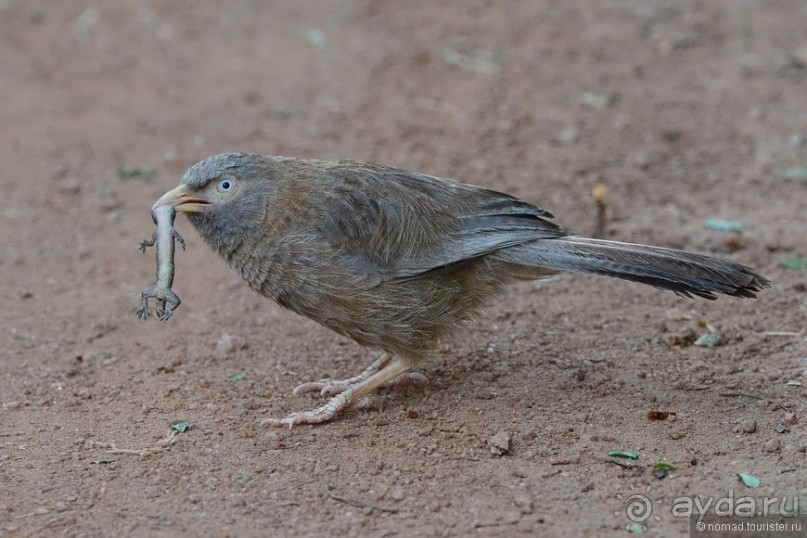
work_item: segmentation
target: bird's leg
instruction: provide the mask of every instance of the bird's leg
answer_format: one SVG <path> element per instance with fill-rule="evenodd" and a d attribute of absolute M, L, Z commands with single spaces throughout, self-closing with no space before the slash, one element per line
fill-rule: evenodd
<path fill-rule="evenodd" d="M 402 375 L 407 373 L 409 366 L 400 358 L 396 356 L 384 356 L 385 362 L 378 370 L 360 381 L 347 387 L 340 393 L 332 398 L 324 405 L 310 411 L 294 413 L 282 419 L 267 418 L 260 422 L 260 426 L 272 426 L 281 427 L 286 425 L 290 428 L 298 424 L 318 424 L 332 419 L 336 414 L 345 410 L 357 403 L 374 390 L 397 378 Z M 373 363 L 374 367 L 381 359 Z"/>
<path fill-rule="evenodd" d="M 318 392 L 323 396 L 330 396 L 338 394 L 344 391 L 353 385 L 357 385 L 385 367 L 390 361 L 392 357 L 389 353 L 384 353 L 362 372 L 356 376 L 342 380 L 324 379 L 314 382 L 303 383 L 294 389 L 293 395 L 297 396 L 303 394 L 313 392 Z M 398 387 L 418 383 L 423 383 L 427 382 L 426 377 L 419 373 L 406 372 L 384 384 L 387 387 Z"/>
<path fill-rule="evenodd" d="M 164 321 L 170 318 L 174 309 L 178 307 L 181 301 L 171 289 L 173 281 L 175 268 L 174 264 L 175 240 L 179 242 L 184 250 L 185 242 L 175 229 L 173 224 L 176 212 L 173 206 L 164 205 L 155 209 L 152 213 L 153 219 L 157 227 L 150 240 L 141 241 L 140 248 L 143 253 L 148 246 L 157 245 L 157 268 L 156 272 L 157 278 L 156 285 L 143 290 L 141 296 L 141 308 L 137 314 L 140 319 L 144 320 L 148 318 L 148 298 L 152 297 L 156 298 L 156 312 L 160 320 Z"/>

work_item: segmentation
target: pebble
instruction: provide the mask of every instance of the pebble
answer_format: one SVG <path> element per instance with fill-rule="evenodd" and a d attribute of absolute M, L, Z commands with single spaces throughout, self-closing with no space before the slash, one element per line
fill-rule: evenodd
<path fill-rule="evenodd" d="M 786 413 L 783 420 L 783 424 L 788 425 L 788 426 L 798 424 L 799 421 L 795 414 L 796 413 L 788 412 L 790 413 Z"/>
<path fill-rule="evenodd" d="M 102 362 L 107 360 L 111 358 L 112 354 L 110 352 L 95 348 L 92 348 L 87 350 L 81 354 L 82 359 L 87 362 Z"/>
<path fill-rule="evenodd" d="M 687 436 L 687 432 L 685 429 L 681 428 L 672 431 L 668 433 L 668 437 L 673 440 L 679 440 L 684 438 Z"/>
<path fill-rule="evenodd" d="M 501 456 L 510 452 L 512 439 L 510 432 L 506 431 L 502 431 L 497 433 L 490 438 L 488 443 L 490 448 L 491 453 L 495 456 Z"/>
<path fill-rule="evenodd" d="M 752 420 L 749 421 L 745 422 L 744 422 L 742 427 L 742 431 L 746 433 L 754 433 L 757 429 L 757 422 Z"/>
<path fill-rule="evenodd" d="M 576 144 L 580 138 L 580 134 L 578 128 L 575 126 L 571 126 L 564 129 L 557 135 L 553 137 L 551 141 L 556 144 L 561 145 L 567 145 Z"/>
<path fill-rule="evenodd" d="M 493 389 L 489 387 L 483 387 L 478 390 L 476 394 L 476 398 L 486 400 L 494 399 L 498 396 L 498 392 Z"/>
<path fill-rule="evenodd" d="M 519 495 L 514 498 L 514 503 L 520 510 L 522 514 L 532 514 L 534 509 L 534 504 L 533 500 L 531 496 L 526 494 L 522 494 L 524 495 Z"/>
<path fill-rule="evenodd" d="M 58 189 L 60 193 L 70 195 L 75 195 L 80 193 L 81 189 L 81 184 L 77 181 L 73 179 L 65 179 L 58 182 Z"/>
<path fill-rule="evenodd" d="M 798 67 L 804 68 L 807 67 L 807 43 L 793 50 L 791 54 L 792 62 Z"/>
<path fill-rule="evenodd" d="M 519 522 L 522 516 L 522 512 L 516 510 L 512 510 L 507 512 L 503 516 L 503 523 L 510 525 L 515 524 Z"/>
<path fill-rule="evenodd" d="M 245 347 L 245 343 L 243 338 L 239 336 L 234 336 L 227 333 L 224 333 L 219 339 L 216 344 L 216 348 L 215 353 L 217 358 L 222 359 L 226 358 L 231 355 L 237 350 Z"/>
<path fill-rule="evenodd" d="M 764 446 L 764 451 L 770 453 L 774 453 L 780 451 L 782 445 L 781 441 L 777 438 L 771 438 Z"/>

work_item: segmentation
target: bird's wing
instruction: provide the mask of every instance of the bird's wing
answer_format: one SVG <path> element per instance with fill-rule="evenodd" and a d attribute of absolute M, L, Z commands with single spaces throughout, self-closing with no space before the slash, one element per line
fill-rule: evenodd
<path fill-rule="evenodd" d="M 539 239 L 567 235 L 560 227 L 546 220 L 552 214 L 505 194 L 452 181 L 381 166 L 347 162 L 327 170 L 329 190 L 326 194 L 320 230 L 331 246 L 351 256 L 351 267 L 362 266 L 368 273 L 377 275 L 381 281 L 416 278 L 440 271 L 449 271 L 466 262 L 500 249 Z"/>

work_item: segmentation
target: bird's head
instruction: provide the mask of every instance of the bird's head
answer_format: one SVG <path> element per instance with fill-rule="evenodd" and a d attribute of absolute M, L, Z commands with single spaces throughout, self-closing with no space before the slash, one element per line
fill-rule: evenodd
<path fill-rule="evenodd" d="M 177 187 L 167 192 L 154 203 L 152 210 L 164 205 L 172 205 L 178 213 L 185 213 L 204 239 L 214 247 L 220 249 L 248 238 L 252 234 L 259 234 L 265 219 L 273 187 L 272 176 L 272 158 L 250 154 L 226 153 L 207 158 L 190 167 Z"/>

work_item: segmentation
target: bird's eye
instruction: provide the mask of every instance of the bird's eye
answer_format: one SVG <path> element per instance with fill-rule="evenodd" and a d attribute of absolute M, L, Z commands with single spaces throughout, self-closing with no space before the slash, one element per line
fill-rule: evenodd
<path fill-rule="evenodd" d="M 234 181 L 230 179 L 223 179 L 218 182 L 217 186 L 217 190 L 222 193 L 227 193 L 231 191 L 234 187 Z"/>

